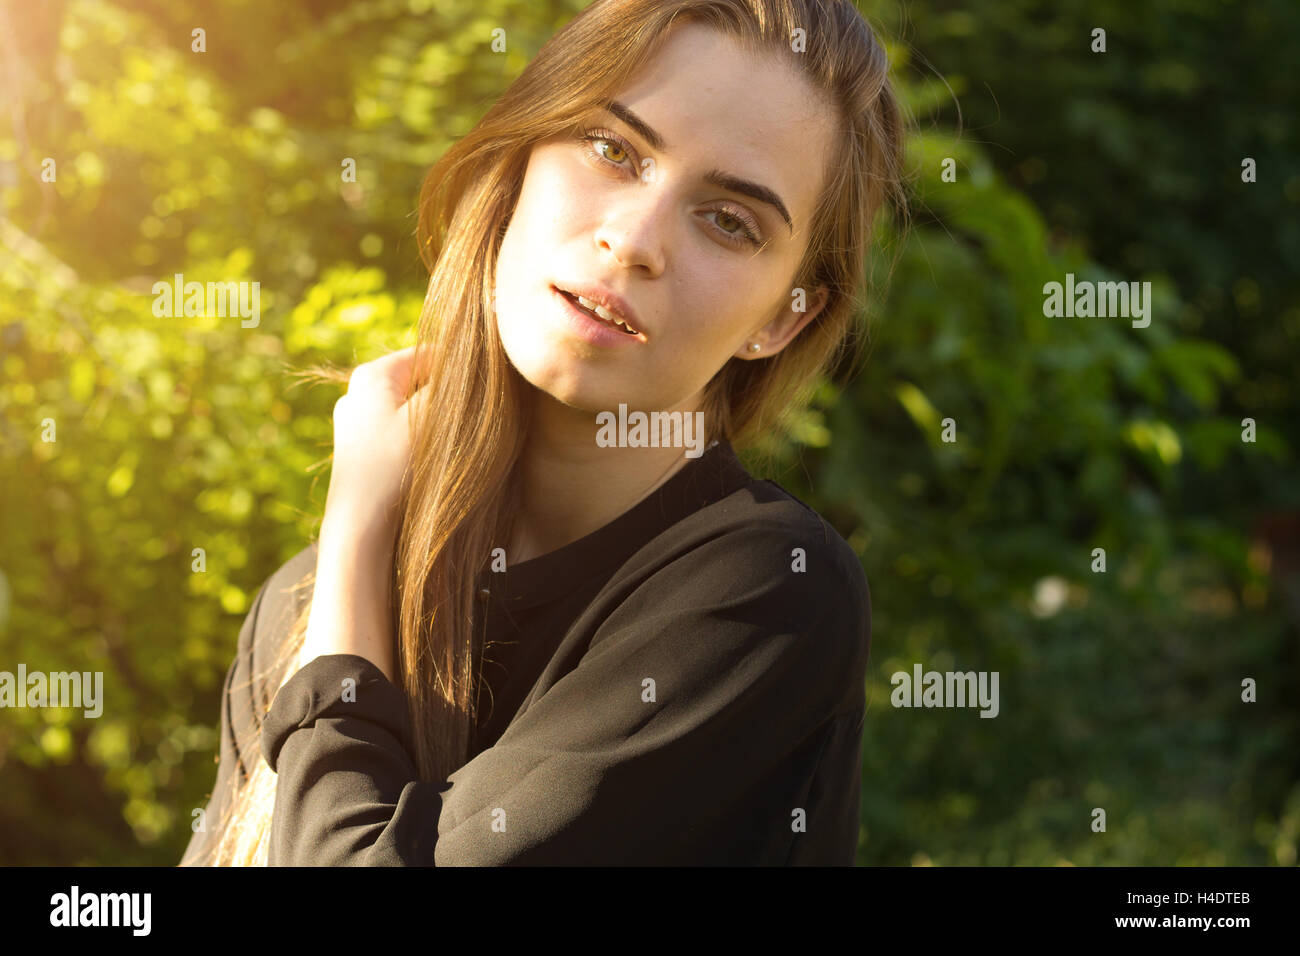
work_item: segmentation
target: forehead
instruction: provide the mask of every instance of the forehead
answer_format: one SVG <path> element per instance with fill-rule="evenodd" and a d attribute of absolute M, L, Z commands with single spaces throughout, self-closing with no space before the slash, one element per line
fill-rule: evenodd
<path fill-rule="evenodd" d="M 685 169 L 713 167 L 769 187 L 782 196 L 794 221 L 796 234 L 804 228 L 816 200 L 833 134 L 832 113 L 815 87 L 789 63 L 769 53 L 750 53 L 737 41 L 701 24 L 687 23 L 674 28 L 654 58 L 615 95 L 664 138 L 664 160 Z"/>

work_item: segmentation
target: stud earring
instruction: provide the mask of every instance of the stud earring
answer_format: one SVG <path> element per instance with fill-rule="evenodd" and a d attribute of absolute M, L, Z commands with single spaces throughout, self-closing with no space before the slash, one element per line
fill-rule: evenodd
<path fill-rule="evenodd" d="M 756 352 L 761 349 L 761 345 L 758 343 L 750 343 L 749 346 L 750 351 Z"/>

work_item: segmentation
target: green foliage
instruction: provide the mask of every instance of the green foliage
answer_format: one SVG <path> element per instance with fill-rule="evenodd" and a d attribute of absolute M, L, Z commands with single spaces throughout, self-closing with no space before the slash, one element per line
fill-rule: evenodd
<path fill-rule="evenodd" d="M 1207 183 L 1247 196 L 1200 160 L 1182 167 L 1196 123 L 1154 120 L 1114 90 L 1188 103 L 1214 61 L 1195 45 L 1166 56 L 1032 63 L 999 47 L 1005 35 L 1039 51 L 1075 42 L 1083 13 L 1046 20 L 1029 0 L 978 17 L 935 0 L 908 6 L 915 42 L 949 81 L 917 80 L 907 44 L 890 42 L 897 84 L 922 126 L 909 142 L 919 220 L 892 260 L 874 254 L 870 362 L 843 392 L 826 385 L 777 443 L 790 468 L 775 478 L 829 518 L 861 553 L 873 590 L 874 631 L 863 775 L 862 863 L 1293 864 L 1300 822 L 1295 631 L 1251 520 L 1293 506 L 1294 378 L 1278 386 L 1276 370 L 1294 359 L 1296 284 L 1260 246 L 1295 242 L 1276 207 L 1247 204 L 1252 226 L 1232 233 L 1177 206 Z M 0 130 L 0 370 L 0 669 L 104 671 L 107 706 L 97 721 L 56 709 L 9 710 L 0 721 L 0 861 L 15 863 L 175 863 L 212 783 L 218 698 L 240 623 L 259 584 L 313 535 L 324 500 L 320 466 L 330 451 L 332 390 L 291 386 L 286 367 L 363 361 L 411 342 L 426 282 L 411 238 L 415 197 L 425 168 L 468 128 L 579 3 L 488 0 L 206 5 L 207 54 L 190 51 L 194 12 L 165 5 L 73 0 L 16 20 L 28 58 Z M 999 670 L 1002 713 L 892 708 L 890 676 L 920 660 L 928 670 Z M 1043 285 L 1069 272 L 1083 280 L 1152 281 L 1155 320 L 1142 330 L 1121 319 L 1044 317 Z M 152 284 L 178 273 L 190 281 L 258 280 L 262 319 L 154 316 Z M 1014 156 L 954 134 L 944 108 L 987 83 L 1005 107 L 997 135 L 1020 144 Z M 1173 20 L 1221 23 L 1219 6 L 1170 3 L 1107 9 L 1113 45 Z M 1063 148 L 1041 132 L 1047 103 L 1089 145 Z M 1263 156 L 1278 164 L 1294 124 L 1273 119 Z M 1228 335 L 1264 305 L 1282 320 Z M 1240 703 L 1240 680 L 1259 680 L 1260 703 Z M 899 35 L 893 5 L 879 4 L 875 21 Z M 1258 443 L 1241 443 L 1241 418 L 1257 417 Z M 1090 831 L 1092 808 L 1107 809 L 1107 833 Z M 507 29 L 507 53 L 489 51 L 495 27 Z M 45 156 L 57 160 L 56 182 L 39 181 Z M 956 182 L 939 178 L 943 158 L 956 159 Z M 1106 549 L 1106 573 L 1093 572 L 1093 548 Z M 339 175 L 346 157 L 356 159 L 356 183 Z"/>
<path fill-rule="evenodd" d="M 874 640 L 864 773 L 862 863 L 1294 864 L 1300 793 L 1296 756 L 1296 625 L 1265 572 L 1269 553 L 1251 525 L 1264 511 L 1296 506 L 1295 487 L 1264 499 L 1234 496 L 1245 475 L 1294 472 L 1294 347 L 1257 361 L 1276 340 L 1276 326 L 1212 339 L 1221 314 L 1189 304 L 1209 271 L 1179 269 L 1181 222 L 1150 223 L 1167 209 L 1140 195 L 1124 206 L 1079 183 L 1110 175 L 1136 141 L 1187 137 L 1191 130 L 1123 112 L 1117 138 L 1053 153 L 1054 177 L 1036 190 L 1044 207 L 1084 210 L 1090 227 L 1071 240 L 1006 180 L 1017 167 L 934 122 L 947 89 L 935 83 L 905 98 L 923 125 L 911 145 L 922 223 L 908 239 L 885 300 L 874 308 L 872 361 L 824 419 L 833 437 L 804 484 L 798 468 L 784 478 L 853 535 L 873 584 Z M 970 62 L 1004 107 L 998 131 L 1029 150 L 1054 148 L 1029 100 L 1087 101 L 1069 82 L 1083 67 L 1043 68 L 969 38 L 1023 27 L 1023 20 L 998 10 L 991 25 L 949 14 L 952 39 L 937 60 L 955 89 L 966 88 L 961 67 Z M 1000 671 L 1003 712 L 981 720 L 973 710 L 893 708 L 891 677 L 919 660 L 927 670 Z M 1143 330 L 1115 318 L 1046 318 L 1042 286 L 1069 273 L 1081 280 L 1151 280 L 1156 320 Z M 1149 273 L 1117 257 L 1093 258 L 1094 240 L 1125 228 L 1150 236 Z M 1258 418 L 1258 442 L 1242 443 L 1243 383 L 1266 381 L 1279 362 L 1292 367 L 1291 385 L 1244 410 Z M 1207 242 L 1215 272 L 1253 261 Z M 1288 542 L 1274 583 L 1295 588 L 1294 542 Z M 1250 676 L 1271 689 L 1256 705 L 1241 703 L 1241 679 Z M 1113 38 L 1127 36 L 1138 7 L 1105 17 Z M 925 38 L 943 35 L 945 19 L 921 17 L 908 7 Z M 1271 276 L 1282 300 L 1295 301 L 1294 272 Z M 1258 209 L 1260 237 L 1279 227 L 1278 211 Z M 1107 833 L 1089 830 L 1094 806 L 1107 810 Z M 957 160 L 956 182 L 939 178 L 944 157 Z M 1093 548 L 1105 548 L 1106 573 L 1093 572 Z M 941 420 L 956 424 L 956 443 L 941 441 Z M 1209 219 L 1195 228 L 1213 236 L 1225 220 Z M 895 59 L 896 74 L 910 77 L 909 64 Z M 1095 13 L 1073 13 L 1075 27 Z"/>

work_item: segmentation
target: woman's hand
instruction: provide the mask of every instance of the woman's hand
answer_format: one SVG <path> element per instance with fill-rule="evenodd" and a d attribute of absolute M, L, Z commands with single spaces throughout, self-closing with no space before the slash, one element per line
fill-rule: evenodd
<path fill-rule="evenodd" d="M 355 654 L 371 660 L 398 686 L 392 609 L 389 605 L 389 589 L 400 503 L 410 453 L 409 420 L 412 404 L 427 400 L 429 385 L 422 386 L 408 403 L 405 399 L 415 355 L 413 346 L 359 366 L 352 374 L 347 392 L 334 406 L 334 458 L 318 549 L 316 576 L 304 645 L 303 664 L 328 654 Z"/>
<path fill-rule="evenodd" d="M 397 511 L 410 452 L 409 437 L 409 416 L 412 403 L 427 400 L 428 386 L 422 386 L 408 403 L 405 399 L 413 367 L 414 347 L 408 347 L 357 367 L 352 374 L 346 394 L 338 399 L 333 410 L 334 454 L 323 524 L 378 539 L 395 536 L 400 517 Z"/>

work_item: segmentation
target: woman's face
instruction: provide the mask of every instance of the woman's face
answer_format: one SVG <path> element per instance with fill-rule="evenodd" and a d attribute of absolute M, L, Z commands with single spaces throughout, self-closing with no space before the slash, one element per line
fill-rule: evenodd
<path fill-rule="evenodd" d="M 495 286 L 498 330 L 511 363 L 530 383 L 565 404 L 590 412 L 628 410 L 696 411 L 705 386 L 730 357 L 760 360 L 784 348 L 824 304 L 824 294 L 808 288 L 802 312 L 790 293 L 833 140 L 833 115 L 803 78 L 777 59 L 753 60 L 729 38 L 690 22 L 674 29 L 659 56 L 615 98 L 615 113 L 597 109 L 575 133 L 535 145 L 500 253 Z M 636 336 L 576 317 L 555 288 L 603 287 L 626 302 Z M 759 186 L 767 201 L 752 194 L 739 181 Z"/>

